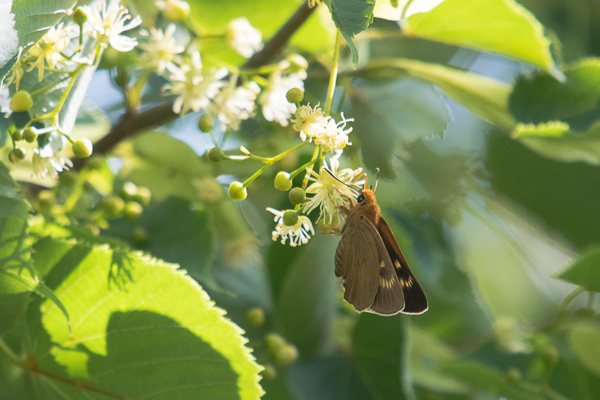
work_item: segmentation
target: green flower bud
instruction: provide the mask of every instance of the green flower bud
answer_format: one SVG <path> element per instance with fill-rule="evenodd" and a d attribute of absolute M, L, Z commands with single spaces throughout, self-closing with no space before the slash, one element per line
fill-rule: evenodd
<path fill-rule="evenodd" d="M 275 367 L 271 364 L 266 364 L 265 366 L 264 364 L 264 369 L 262 372 L 262 377 L 266 380 L 274 380 L 277 376 L 277 372 Z"/>
<path fill-rule="evenodd" d="M 214 162 L 218 162 L 226 159 L 227 158 L 222 149 L 221 149 L 217 147 L 212 147 L 208 152 L 208 157 L 210 160 Z"/>
<path fill-rule="evenodd" d="M 138 245 L 144 244 L 144 243 L 148 241 L 149 236 L 146 230 L 142 227 L 136 227 L 132 233 L 132 240 Z"/>
<path fill-rule="evenodd" d="M 82 158 L 87 158 L 92 154 L 93 150 L 93 146 L 91 140 L 87 138 L 82 138 L 75 141 L 72 145 L 72 150 L 75 157 Z"/>
<path fill-rule="evenodd" d="M 133 195 L 132 199 L 142 204 L 143 205 L 147 205 L 150 203 L 151 199 L 151 192 L 147 187 L 139 186 L 141 187 L 137 187 L 137 191 L 138 192 Z"/>
<path fill-rule="evenodd" d="M 135 196 L 138 194 L 138 190 L 139 190 L 138 186 L 132 182 L 129 181 L 124 183 L 121 189 L 121 193 L 124 199 L 129 200 L 135 200 Z"/>
<path fill-rule="evenodd" d="M 111 195 L 104 198 L 100 203 L 100 207 L 107 215 L 111 216 L 115 216 L 119 214 L 123 211 L 125 204 L 124 200 L 116 195 Z"/>
<path fill-rule="evenodd" d="M 248 322 L 251 326 L 257 327 L 262 326 L 265 322 L 266 316 L 265 318 L 265 313 L 263 309 L 258 307 L 254 307 L 254 308 L 249 309 L 246 314 L 246 318 Z"/>
<path fill-rule="evenodd" d="M 288 344 L 281 348 L 278 352 L 274 354 L 274 358 L 276 363 L 283 366 L 288 365 L 292 363 L 298 359 L 298 350 L 294 345 Z"/>
<path fill-rule="evenodd" d="M 88 20 L 88 16 L 84 9 L 81 7 L 77 7 L 74 11 L 72 17 L 74 22 L 79 25 L 81 26 L 82 25 Z"/>
<path fill-rule="evenodd" d="M 295 87 L 287 91 L 286 96 L 287 101 L 291 103 L 299 103 L 303 100 L 304 96 L 304 92 L 302 89 Z"/>
<path fill-rule="evenodd" d="M 34 143 L 37 139 L 37 134 L 36 129 L 32 127 L 27 127 L 23 132 L 23 137 L 27 143 Z"/>
<path fill-rule="evenodd" d="M 17 163 L 25 158 L 25 155 L 23 151 L 19 148 L 14 148 L 16 149 L 11 150 L 8 156 L 10 162 L 13 163 Z"/>
<path fill-rule="evenodd" d="M 38 193 L 37 199 L 38 201 L 38 206 L 40 210 L 50 210 L 51 208 L 54 203 L 55 199 L 54 193 L 48 190 L 43 190 Z"/>
<path fill-rule="evenodd" d="M 25 90 L 20 90 L 13 95 L 10 101 L 10 109 L 14 112 L 22 112 L 30 110 L 33 106 L 33 100 L 29 92 Z"/>
<path fill-rule="evenodd" d="M 294 205 L 300 204 L 304 202 L 306 198 L 306 194 L 304 190 L 302 188 L 298 187 L 294 187 L 288 192 L 288 196 L 291 203 Z"/>
<path fill-rule="evenodd" d="M 283 348 L 288 345 L 284 338 L 280 335 L 276 333 L 270 333 L 265 336 L 265 343 L 266 347 L 270 354 L 274 356 L 276 354 Z"/>
<path fill-rule="evenodd" d="M 234 181 L 230 183 L 228 191 L 228 195 L 232 200 L 241 201 L 247 198 L 247 190 L 244 186 L 242 182 L 236 181 Z"/>
<path fill-rule="evenodd" d="M 131 220 L 137 220 L 141 215 L 143 211 L 143 208 L 141 204 L 135 201 L 129 201 L 125 204 L 124 213 L 125 217 Z"/>
<path fill-rule="evenodd" d="M 162 11 L 166 19 L 173 22 L 179 22 L 184 20 L 190 13 L 190 8 L 189 4 L 185 1 L 177 0 L 170 0 L 172 1 L 167 1 Z"/>
<path fill-rule="evenodd" d="M 283 213 L 283 217 L 282 217 L 284 225 L 289 226 L 295 226 L 299 219 L 298 212 L 294 210 L 287 210 Z"/>
<path fill-rule="evenodd" d="M 198 125 L 199 129 L 203 132 L 208 132 L 212 131 L 214 126 L 214 122 L 213 118 L 209 115 L 208 114 L 204 114 L 199 118 Z"/>
<path fill-rule="evenodd" d="M 275 189 L 282 191 L 287 191 L 291 189 L 293 183 L 289 173 L 288 173 L 284 171 L 281 171 L 276 174 L 274 181 L 274 185 Z"/>
<path fill-rule="evenodd" d="M 12 134 L 12 139 L 15 141 L 19 141 L 23 139 L 23 130 L 15 130 Z"/>

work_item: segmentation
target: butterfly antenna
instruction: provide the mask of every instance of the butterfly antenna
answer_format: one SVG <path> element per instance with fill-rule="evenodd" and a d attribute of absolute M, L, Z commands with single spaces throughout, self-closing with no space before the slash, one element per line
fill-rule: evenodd
<path fill-rule="evenodd" d="M 376 192 L 378 186 L 378 182 L 380 174 L 380 169 L 378 166 L 376 169 L 376 178 L 375 185 L 373 191 Z"/>
<path fill-rule="evenodd" d="M 330 175 L 332 177 L 339 182 L 345 185 L 351 189 L 355 191 L 359 191 L 352 185 L 342 181 L 338 177 L 334 175 L 332 171 L 327 168 L 324 168 Z"/>

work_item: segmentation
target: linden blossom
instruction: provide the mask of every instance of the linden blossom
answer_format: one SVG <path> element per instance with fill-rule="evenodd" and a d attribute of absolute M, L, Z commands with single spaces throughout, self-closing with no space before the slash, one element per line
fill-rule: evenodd
<path fill-rule="evenodd" d="M 312 223 L 308 217 L 304 215 L 299 215 L 295 224 L 289 226 L 284 223 L 284 213 L 285 212 L 268 207 L 267 210 L 275 215 L 274 220 L 276 223 L 275 227 L 272 233 L 272 239 L 275 241 L 279 240 L 283 244 L 289 241 L 289 246 L 294 247 L 308 243 L 309 239 L 315 232 Z"/>
<path fill-rule="evenodd" d="M 216 95 L 213 103 L 209 106 L 208 111 L 216 117 L 219 122 L 220 129 L 224 131 L 230 128 L 234 130 L 238 130 L 240 126 L 240 122 L 254 116 L 256 105 L 256 98 L 261 88 L 254 82 L 249 82 L 242 86 L 237 86 L 237 76 L 233 76 L 228 85 Z"/>
<path fill-rule="evenodd" d="M 169 24 L 166 30 L 159 29 L 152 27 L 148 30 L 142 30 L 140 34 L 147 37 L 146 41 L 140 44 L 139 48 L 143 51 L 140 61 L 140 65 L 144 68 L 156 71 L 160 75 L 166 70 L 173 72 L 177 67 L 174 61 L 177 59 L 177 55 L 183 53 L 185 49 L 184 45 L 179 44 L 174 36 L 176 29 L 175 24 Z"/>
<path fill-rule="evenodd" d="M 138 26 L 142 23 L 141 17 L 137 16 L 133 19 L 126 8 L 120 4 L 118 0 L 103 0 L 98 0 L 88 6 L 84 6 L 88 19 L 85 26 L 91 35 L 104 47 L 110 46 L 116 50 L 122 52 L 126 52 L 132 50 L 138 43 L 136 39 L 121 34 Z"/>

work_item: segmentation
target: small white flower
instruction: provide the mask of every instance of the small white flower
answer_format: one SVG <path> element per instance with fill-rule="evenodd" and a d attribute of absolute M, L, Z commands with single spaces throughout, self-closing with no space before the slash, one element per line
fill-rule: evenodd
<path fill-rule="evenodd" d="M 10 108 L 10 93 L 8 87 L 4 85 L 0 84 L 0 113 L 2 113 L 6 119 L 7 118 L 8 118 L 12 112 Z"/>
<path fill-rule="evenodd" d="M 86 8 L 86 12 L 88 16 L 88 21 L 86 25 L 89 29 L 92 37 L 105 47 L 109 45 L 119 52 L 126 52 L 132 50 L 137 44 L 137 40 L 133 38 L 122 35 L 123 32 L 130 30 L 140 25 L 142 21 L 138 15 L 133 20 L 127 9 L 121 5 L 119 0 L 97 0 Z"/>
<path fill-rule="evenodd" d="M 308 243 L 309 239 L 314 233 L 314 229 L 312 223 L 308 217 L 304 215 L 299 215 L 298 220 L 295 225 L 288 226 L 283 223 L 283 213 L 285 212 L 271 208 L 267 208 L 267 210 L 275 215 L 274 220 L 276 223 L 275 227 L 272 233 L 272 239 L 275 241 L 279 240 L 282 245 L 289 241 L 289 246 L 294 247 Z"/>
<path fill-rule="evenodd" d="M 260 91 L 260 87 L 254 82 L 250 82 L 242 86 L 236 86 L 237 82 L 237 77 L 233 77 L 230 84 L 218 93 L 210 107 L 210 112 L 214 114 L 219 122 L 221 130 L 225 131 L 228 127 L 234 130 L 239 130 L 240 122 L 254 116 L 255 112 L 255 103 L 257 95 Z"/>
<path fill-rule="evenodd" d="M 49 174 L 54 177 L 56 177 L 58 172 L 68 169 L 73 165 L 70 159 L 61 156 L 60 153 L 66 145 L 66 138 L 61 134 L 55 131 L 50 133 L 49 140 L 43 147 L 34 149 L 34 153 L 32 158 L 32 162 L 35 175 L 43 178 Z"/>
<path fill-rule="evenodd" d="M 257 51 L 261 50 L 263 47 L 262 33 L 254 28 L 250 23 L 246 17 L 240 17 L 231 21 L 227 26 L 226 37 L 228 43 L 233 49 L 246 58 L 250 57 Z"/>
<path fill-rule="evenodd" d="M 264 91 L 259 100 L 262 107 L 262 112 L 266 120 L 278 122 L 282 126 L 287 126 L 289 123 L 289 118 L 297 109 L 296 105 L 287 101 L 286 94 L 292 88 L 297 88 L 304 89 L 304 84 L 301 75 L 295 73 L 283 76 L 279 73 L 275 73 L 271 76 L 268 88 Z"/>
<path fill-rule="evenodd" d="M 61 22 L 59 25 L 50 28 L 28 51 L 25 57 L 30 67 L 28 71 L 38 68 L 38 81 L 43 79 L 46 64 L 50 69 L 55 69 L 66 60 L 61 53 L 68 47 L 71 42 L 72 34 L 72 26 L 65 27 Z"/>
<path fill-rule="evenodd" d="M 310 169 L 308 179 L 311 183 L 306 190 L 306 195 L 313 195 L 307 199 L 303 205 L 302 209 L 305 214 L 309 214 L 314 210 L 318 208 L 320 212 L 318 222 L 321 222 L 323 227 L 332 230 L 337 230 L 343 221 L 343 216 L 340 208 L 349 205 L 351 199 L 356 196 L 356 191 L 349 186 L 361 185 L 363 182 L 362 178 L 363 172 L 361 168 L 355 169 L 347 168 L 339 170 L 339 156 L 335 156 L 330 159 L 329 166 L 324 161 L 324 165 L 318 173 Z"/>
<path fill-rule="evenodd" d="M 177 27 L 173 24 L 169 24 L 166 30 L 157 29 L 153 27 L 148 31 L 144 29 L 141 33 L 142 36 L 147 36 L 148 40 L 138 46 L 144 52 L 140 58 L 140 65 L 145 68 L 154 70 L 161 75 L 165 70 L 174 71 L 176 67 L 175 62 L 177 55 L 184 51 L 184 46 L 177 43 L 174 34 Z"/>
<path fill-rule="evenodd" d="M 352 121 L 355 119 L 345 119 L 342 113 L 342 121 L 336 122 L 332 117 L 328 120 L 324 130 L 318 132 L 314 138 L 314 143 L 321 146 L 327 152 L 332 152 L 341 153 L 346 146 L 351 144 L 348 139 L 348 134 L 352 131 L 352 127 L 347 127 L 347 123 Z"/>
<path fill-rule="evenodd" d="M 328 119 L 323 113 L 322 109 L 318 105 L 313 108 L 308 105 L 302 105 L 296 110 L 295 117 L 291 121 L 293 125 L 293 129 L 297 131 L 302 141 L 311 141 L 318 135 L 326 130 Z"/>
<path fill-rule="evenodd" d="M 227 74 L 227 70 L 223 68 L 213 72 L 203 72 L 200 54 L 196 52 L 192 54 L 191 60 L 174 69 L 170 77 L 171 83 L 165 85 L 164 90 L 169 93 L 177 95 L 173 105 L 173 111 L 179 114 L 183 114 L 190 110 L 195 111 L 206 108 L 209 104 L 211 99 L 215 97 L 224 84 L 222 80 Z"/>

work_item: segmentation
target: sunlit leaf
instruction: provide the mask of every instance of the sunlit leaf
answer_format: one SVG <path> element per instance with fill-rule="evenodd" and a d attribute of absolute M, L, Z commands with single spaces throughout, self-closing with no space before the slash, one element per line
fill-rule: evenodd
<path fill-rule="evenodd" d="M 538 66 L 543 69 L 552 73 L 557 71 L 549 49 L 550 42 L 544 35 L 542 25 L 529 12 L 516 2 L 512 0 L 446 0 L 430 11 L 410 16 L 404 29 L 406 34 L 458 46 L 469 47 L 481 51 L 497 53 Z"/>
<path fill-rule="evenodd" d="M 358 62 L 358 51 L 354 43 L 353 38 L 355 35 L 367 29 L 373 18 L 373 12 L 375 4 L 375 0 L 325 0 L 331 12 L 332 18 L 337 28 L 342 34 L 349 46 L 354 64 Z"/>
<path fill-rule="evenodd" d="M 588 252 L 558 276 L 558 278 L 580 286 L 591 291 L 600 292 L 600 249 L 595 249 Z"/>
<path fill-rule="evenodd" d="M 600 336 L 600 325 L 593 323 L 578 323 L 568 328 L 569 332 L 568 341 L 570 346 L 574 353 L 582 364 L 591 371 L 600 377 L 600 365 L 598 361 L 600 358 L 600 342 L 598 339 Z"/>

